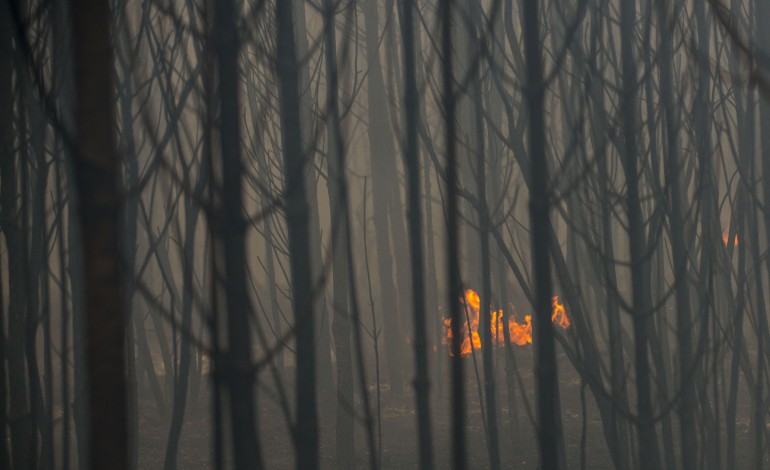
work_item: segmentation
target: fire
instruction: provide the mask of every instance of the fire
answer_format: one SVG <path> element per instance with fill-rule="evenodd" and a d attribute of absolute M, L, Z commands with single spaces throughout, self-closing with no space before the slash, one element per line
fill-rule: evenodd
<path fill-rule="evenodd" d="M 564 305 L 559 303 L 558 296 L 554 296 L 552 300 L 553 313 L 552 314 L 552 322 L 559 326 L 563 329 L 567 329 L 571 324 L 570 320 L 566 313 Z"/>
<path fill-rule="evenodd" d="M 460 349 L 461 356 L 465 356 L 482 347 L 481 339 L 478 330 L 480 319 L 480 299 L 478 294 L 469 288 L 461 300 L 464 304 L 466 320 L 462 323 L 461 332 L 463 340 Z M 511 343 L 521 346 L 532 343 L 532 330 L 531 315 L 525 315 L 524 322 L 518 323 L 512 315 L 508 322 L 508 330 Z M 499 347 L 505 345 L 504 334 L 503 310 L 489 310 L 493 318 L 491 325 L 491 335 L 494 345 Z M 553 311 L 552 316 L 553 323 L 564 329 L 568 328 L 571 323 L 563 304 L 559 303 L 558 296 L 554 296 L 552 300 Z M 442 342 L 450 346 L 450 355 L 454 355 L 451 347 L 453 335 L 450 318 L 445 318 L 443 322 L 447 332 Z"/>
<path fill-rule="evenodd" d="M 464 297 L 465 313 L 467 317 L 461 328 L 461 333 L 463 340 L 461 344 L 462 356 L 469 354 L 474 350 L 481 348 L 481 342 L 478 330 L 480 317 L 479 313 L 480 305 L 480 299 L 478 295 L 475 291 L 468 289 L 465 293 Z M 446 336 L 443 342 L 451 346 L 452 342 L 453 334 L 451 326 L 451 318 L 445 318 L 443 321 L 446 328 Z"/>
<path fill-rule="evenodd" d="M 509 318 L 509 329 L 510 341 L 520 346 L 532 343 L 532 330 L 531 315 L 525 315 L 524 319 L 524 323 L 517 323 L 514 318 Z M 504 338 L 501 334 L 498 342 L 497 340 L 497 345 L 504 345 Z"/>
<path fill-rule="evenodd" d="M 725 246 L 729 246 L 729 235 L 727 232 L 723 232 L 722 237 L 723 242 Z M 733 242 L 733 246 L 738 246 L 739 242 L 737 232 L 734 236 Z"/>

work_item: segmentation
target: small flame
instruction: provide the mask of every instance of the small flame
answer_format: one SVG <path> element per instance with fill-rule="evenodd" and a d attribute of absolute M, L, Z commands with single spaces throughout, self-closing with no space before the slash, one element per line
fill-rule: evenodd
<path fill-rule="evenodd" d="M 478 294 L 469 288 L 465 293 L 463 300 L 464 300 L 466 321 L 464 321 L 461 327 L 461 334 L 463 339 L 460 349 L 463 356 L 471 353 L 473 350 L 481 348 L 481 340 L 478 332 L 480 300 Z M 446 328 L 446 334 L 443 343 L 451 346 L 452 342 L 453 334 L 451 326 L 451 318 L 445 318 L 443 321 Z"/>
<path fill-rule="evenodd" d="M 567 329 L 571 324 L 570 320 L 566 313 L 564 305 L 559 303 L 558 296 L 554 296 L 552 300 L 553 313 L 552 314 L 552 322 L 559 326 L 563 329 Z"/>
<path fill-rule="evenodd" d="M 531 315 L 525 315 L 524 319 L 524 323 L 517 323 L 514 318 L 509 318 L 509 327 L 510 341 L 520 346 L 532 343 L 532 330 Z M 498 344 L 504 345 L 504 341 L 502 341 Z"/>
<path fill-rule="evenodd" d="M 727 232 L 723 232 L 722 236 L 723 244 L 726 246 L 730 245 L 729 244 L 729 235 Z M 737 232 L 734 236 L 733 241 L 733 247 L 737 247 L 739 243 L 738 236 Z"/>
<path fill-rule="evenodd" d="M 461 327 L 461 333 L 463 340 L 460 346 L 460 355 L 465 356 L 482 347 L 481 339 L 478 330 L 480 319 L 480 299 L 478 294 L 471 289 L 467 289 L 462 300 L 465 307 L 466 318 Z M 531 315 L 525 315 L 523 323 L 518 323 L 513 316 L 508 319 L 508 330 L 511 343 L 521 346 L 532 343 L 532 330 Z M 494 345 L 500 347 L 505 345 L 504 335 L 503 310 L 490 310 L 493 319 L 490 327 L 492 340 Z M 565 330 L 572 324 L 563 304 L 559 303 L 558 296 L 554 296 L 552 300 L 553 311 L 552 316 L 552 322 Z M 451 346 L 453 335 L 450 318 L 444 318 L 443 322 L 447 332 L 441 343 L 449 345 L 449 354 L 454 356 Z"/>

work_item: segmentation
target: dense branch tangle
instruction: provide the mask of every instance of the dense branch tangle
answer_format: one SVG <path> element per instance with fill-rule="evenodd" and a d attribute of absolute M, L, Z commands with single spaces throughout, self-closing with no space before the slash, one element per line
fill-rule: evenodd
<path fill-rule="evenodd" d="M 537 461 L 544 468 L 711 468 L 765 467 L 770 353 L 766 307 L 770 271 L 767 71 L 767 6 L 763 0 L 550 0 L 172 1 L 100 3 L 101 20 L 87 21 L 75 9 L 90 2 L 13 0 L 2 5 L 0 31 L 0 378 L 0 468 L 69 467 L 112 458 L 131 468 L 259 467 L 344 468 L 394 466 L 500 468 Z M 562 304 L 570 327 L 552 329 L 552 297 Z M 72 39 L 94 32 L 104 39 L 84 42 L 104 56 L 98 59 Z M 469 289 L 480 293 L 470 316 L 462 301 Z M 109 406 L 99 413 L 100 389 L 111 384 Z M 86 368 L 111 358 L 114 368 Z M 89 70 L 104 78 L 89 86 Z"/>

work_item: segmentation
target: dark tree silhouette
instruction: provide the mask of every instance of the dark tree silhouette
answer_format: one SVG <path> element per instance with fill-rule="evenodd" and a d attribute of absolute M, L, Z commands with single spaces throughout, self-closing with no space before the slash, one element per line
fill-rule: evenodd
<path fill-rule="evenodd" d="M 413 11 L 414 5 L 412 0 L 404 0 L 401 5 L 402 18 L 401 25 L 403 39 L 404 75 L 405 88 L 404 95 L 404 109 L 407 136 L 403 152 L 408 175 L 408 210 L 411 264 L 415 360 L 416 364 L 413 385 L 415 389 L 420 456 L 420 467 L 429 470 L 433 468 L 433 456 L 429 401 L 430 381 L 428 371 L 427 338 L 423 243 L 422 239 L 423 221 L 421 207 L 421 187 L 418 139 L 419 115 L 419 100 L 417 90 L 414 40 Z"/>
<path fill-rule="evenodd" d="M 0 4 L 0 468 L 384 468 L 504 468 L 521 465 L 543 468 L 765 468 L 767 461 L 768 339 L 770 140 L 769 6 L 763 0 L 544 0 L 459 2 L 454 0 L 104 2 L 95 0 L 11 0 Z"/>
<path fill-rule="evenodd" d="M 552 286 L 549 251 L 549 239 L 552 233 L 550 221 L 550 200 L 545 144 L 544 100 L 545 94 L 539 24 L 539 9 L 538 0 L 526 0 L 523 5 L 524 41 L 527 70 L 527 95 L 529 127 L 529 155 L 531 166 L 530 205 L 530 218 L 532 226 L 532 260 L 535 284 L 535 317 L 533 342 L 536 341 L 535 366 L 537 399 L 538 435 L 541 464 L 544 469 L 553 470 L 560 468 L 561 434 L 558 407 L 557 365 L 555 356 L 554 333 L 551 321 L 551 308 Z"/>
<path fill-rule="evenodd" d="M 286 2 L 278 2 L 276 6 L 277 41 L 277 74 L 279 81 L 279 96 L 281 115 L 281 130 L 284 149 L 284 164 L 286 196 L 286 207 L 293 294 L 292 300 L 294 313 L 297 363 L 296 372 L 296 396 L 297 414 L 293 429 L 297 454 L 297 468 L 304 470 L 317 469 L 319 464 L 318 427 L 315 386 L 316 382 L 314 340 L 313 291 L 309 269 L 308 212 L 303 173 L 305 165 L 305 158 L 301 143 L 298 72 L 293 27 L 293 15 L 291 5 Z"/>
<path fill-rule="evenodd" d="M 71 5 L 75 91 L 76 149 L 74 155 L 74 168 L 83 251 L 83 277 L 88 385 L 89 421 L 89 468 L 127 468 L 127 392 L 125 374 L 125 329 L 126 319 L 121 276 L 119 240 L 122 197 L 118 187 L 119 161 L 115 148 L 113 72 L 113 51 L 110 30 L 110 2 L 97 0 L 72 0 Z"/>

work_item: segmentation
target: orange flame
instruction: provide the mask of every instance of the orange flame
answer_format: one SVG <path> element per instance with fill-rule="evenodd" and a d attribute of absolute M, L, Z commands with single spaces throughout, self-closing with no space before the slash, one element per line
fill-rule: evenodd
<path fill-rule="evenodd" d="M 473 350 L 481 348 L 481 341 L 478 333 L 480 301 L 478 294 L 474 291 L 469 289 L 465 292 L 464 299 L 466 321 L 464 321 L 461 327 L 461 333 L 463 340 L 461 344 L 461 355 L 465 355 L 470 354 Z M 446 328 L 446 335 L 443 342 L 451 347 L 453 335 L 451 324 L 451 318 L 445 318 L 443 321 Z"/>
<path fill-rule="evenodd" d="M 563 329 L 567 329 L 571 324 L 570 320 L 566 313 L 564 305 L 559 303 L 558 296 L 554 296 L 552 300 L 553 313 L 552 314 L 552 322 L 559 326 Z"/>
<path fill-rule="evenodd" d="M 729 244 L 729 235 L 727 232 L 723 232 L 722 236 L 723 244 L 726 246 L 730 245 Z M 734 236 L 733 243 L 733 247 L 737 247 L 739 243 L 737 232 Z"/>
<path fill-rule="evenodd" d="M 463 340 L 460 347 L 460 356 L 466 356 L 476 350 L 481 349 L 482 345 L 478 329 L 480 321 L 480 299 L 478 294 L 469 288 L 461 300 L 464 304 L 466 318 L 461 327 L 461 333 Z M 532 343 L 532 324 L 530 315 L 525 315 L 523 323 L 519 323 L 511 316 L 508 321 L 508 330 L 511 343 L 521 346 Z M 492 340 L 494 345 L 499 347 L 505 344 L 504 335 L 503 310 L 489 310 L 493 318 L 490 327 Z M 553 309 L 552 318 L 553 323 L 565 329 L 572 325 L 563 304 L 559 303 L 558 296 L 554 296 L 552 302 Z M 443 344 L 449 345 L 449 354 L 454 356 L 451 346 L 453 335 L 450 318 L 444 318 L 443 322 L 446 330 L 445 336 L 442 340 Z"/>

